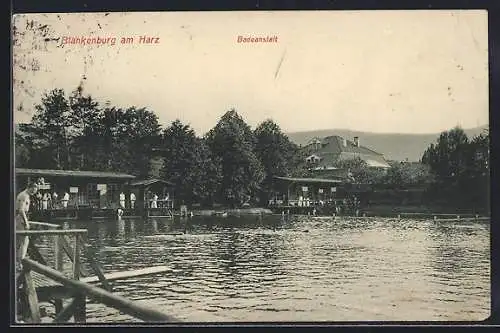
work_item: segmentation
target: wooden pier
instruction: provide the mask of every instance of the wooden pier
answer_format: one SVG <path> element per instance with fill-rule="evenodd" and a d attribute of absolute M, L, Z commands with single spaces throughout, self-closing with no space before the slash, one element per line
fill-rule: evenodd
<path fill-rule="evenodd" d="M 54 209 L 40 210 L 32 212 L 33 219 L 40 220 L 45 222 L 49 222 L 75 220 L 88 220 L 111 219 L 115 219 L 119 217 L 124 218 L 139 218 L 160 217 L 173 218 L 174 216 L 173 208 L 165 207 L 136 209 L 124 208 L 102 208 L 80 207 L 71 207 L 63 209 Z"/>
<path fill-rule="evenodd" d="M 28 254 L 22 261 L 22 270 L 16 280 L 16 294 L 17 306 L 16 313 L 22 322 L 37 323 L 42 322 L 42 315 L 40 311 L 39 302 L 46 302 L 54 304 L 55 312 L 54 323 L 68 322 L 73 317 L 75 322 L 82 323 L 86 321 L 86 302 L 88 298 L 113 308 L 139 319 L 150 322 L 176 322 L 175 318 L 151 308 L 139 305 L 130 300 L 112 293 L 112 287 L 110 282 L 133 277 L 162 273 L 171 269 L 166 266 L 157 266 L 136 270 L 104 274 L 101 267 L 92 254 L 85 250 L 84 238 L 87 233 L 87 229 L 59 229 L 58 225 L 40 222 L 30 222 L 31 230 L 16 231 L 16 237 L 26 237 L 25 241 L 29 241 Z M 35 242 L 38 237 L 48 237 L 53 239 L 54 252 L 52 264 L 41 254 Z M 65 271 L 63 265 L 64 254 L 69 257 L 71 264 L 71 272 Z M 81 260 L 84 253 L 90 267 L 85 267 Z M 63 308 L 64 302 L 67 298 L 72 300 Z M 35 230 L 43 227 L 45 230 Z"/>

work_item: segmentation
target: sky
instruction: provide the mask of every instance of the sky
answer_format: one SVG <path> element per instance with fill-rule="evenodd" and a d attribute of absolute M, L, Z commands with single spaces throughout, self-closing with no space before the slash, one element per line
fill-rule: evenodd
<path fill-rule="evenodd" d="M 40 67 L 37 71 L 13 68 L 13 95 L 14 123 L 29 122 L 34 109 L 44 93 L 58 87 L 70 92 L 83 82 L 83 91 L 103 103 L 107 101 L 118 107 L 146 107 L 157 114 L 162 125 L 167 126 L 177 118 L 201 135 L 211 129 L 225 112 L 233 108 L 253 127 L 267 119 L 272 119 L 286 132 L 326 129 L 347 129 L 359 131 L 389 133 L 437 133 L 457 125 L 469 128 L 488 124 L 488 45 L 487 12 L 467 10 L 447 11 L 399 11 L 184 12 L 35 14 L 15 15 L 13 24 L 21 36 L 13 49 L 14 64 L 30 64 L 34 58 Z M 63 37 L 117 37 L 116 44 L 92 45 L 63 44 Z M 39 36 L 26 29 L 26 23 L 32 20 L 50 29 L 48 36 Z M 238 37 L 277 37 L 277 42 L 259 43 L 238 43 Z M 139 36 L 153 37 L 158 43 L 138 44 Z M 133 44 L 120 44 L 120 37 L 134 37 Z M 58 39 L 46 42 L 43 38 Z"/>

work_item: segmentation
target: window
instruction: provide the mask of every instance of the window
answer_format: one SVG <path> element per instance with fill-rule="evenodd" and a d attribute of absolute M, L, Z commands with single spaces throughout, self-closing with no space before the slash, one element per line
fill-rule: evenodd
<path fill-rule="evenodd" d="M 97 184 L 95 183 L 91 183 L 87 184 L 87 195 L 88 199 L 98 199 L 99 195 L 98 191 L 97 190 Z"/>
<path fill-rule="evenodd" d="M 108 200 L 115 202 L 118 202 L 119 198 L 120 190 L 120 186 L 117 184 L 108 184 L 107 187 L 107 196 Z"/>
<path fill-rule="evenodd" d="M 99 198 L 99 193 L 97 190 L 97 184 L 95 183 L 88 183 L 86 187 L 86 197 L 87 195 L 86 201 L 84 195 L 82 198 L 82 202 L 80 203 L 86 203 L 90 204 L 93 202 L 97 201 Z"/>

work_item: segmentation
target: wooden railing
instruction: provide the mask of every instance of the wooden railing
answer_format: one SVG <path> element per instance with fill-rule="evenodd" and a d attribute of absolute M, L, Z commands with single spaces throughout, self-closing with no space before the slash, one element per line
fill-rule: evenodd
<path fill-rule="evenodd" d="M 64 309 L 62 299 L 55 299 L 56 315 L 54 322 L 66 322 L 73 316 L 76 322 L 86 322 L 86 297 L 90 298 L 140 319 L 151 321 L 171 322 L 176 320 L 172 317 L 152 309 L 138 305 L 129 300 L 111 293 L 112 289 L 105 277 L 99 264 L 94 259 L 94 255 L 90 253 L 86 254 L 89 264 L 99 280 L 99 284 L 102 288 L 79 281 L 83 277 L 88 277 L 89 273 L 82 264 L 81 259 L 82 250 L 86 250 L 84 237 L 87 233 L 87 229 L 56 229 L 59 225 L 41 222 L 30 222 L 31 228 L 52 228 L 47 230 L 24 230 L 16 231 L 16 237 L 28 237 L 28 257 L 22 260 L 23 269 L 15 282 L 23 281 L 25 288 L 25 296 L 27 300 L 28 321 L 35 323 L 41 322 L 41 317 L 39 309 L 37 291 L 33 281 L 32 272 L 36 272 L 62 285 L 72 291 L 73 299 Z M 42 236 L 48 236 L 54 238 L 54 267 L 50 267 L 47 260 L 42 256 L 34 242 L 36 238 Z M 63 273 L 63 265 L 64 253 L 68 256 L 72 264 L 71 271 L 71 279 Z M 74 240 L 72 244 L 68 239 L 71 235 Z M 16 292 L 18 290 L 16 282 Z"/>
<path fill-rule="evenodd" d="M 46 276 L 84 295 L 88 296 L 92 299 L 106 305 L 119 310 L 124 313 L 145 321 L 152 322 L 174 322 L 178 320 L 157 310 L 139 305 L 121 296 L 113 294 L 105 290 L 77 280 L 68 278 L 58 271 L 30 259 L 23 259 L 23 264 L 30 269 Z M 71 311 L 76 307 L 72 302 L 58 315 L 59 319 L 69 319 Z M 65 318 L 61 318 L 64 313 Z"/>

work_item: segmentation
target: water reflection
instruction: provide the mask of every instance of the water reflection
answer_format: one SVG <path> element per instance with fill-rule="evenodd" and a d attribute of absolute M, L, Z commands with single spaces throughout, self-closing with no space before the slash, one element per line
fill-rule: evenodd
<path fill-rule="evenodd" d="M 187 321 L 240 321 L 402 320 L 480 320 L 489 316 L 489 226 L 479 223 L 449 222 L 445 224 L 422 220 L 374 219 L 346 219 L 276 216 L 241 216 L 224 218 L 204 217 L 166 219 L 156 218 L 145 221 L 136 219 L 81 222 L 89 231 L 89 239 L 106 271 L 114 271 L 158 265 L 167 265 L 171 270 L 161 274 L 115 282 L 115 289 L 127 297 L 144 301 L 157 308 Z M 92 303 L 88 321 L 126 321 L 130 319 L 100 305 Z"/>

